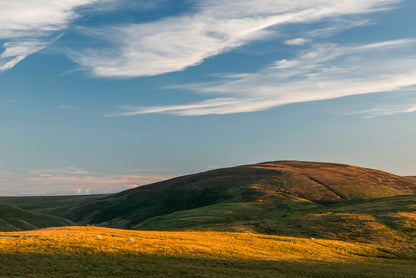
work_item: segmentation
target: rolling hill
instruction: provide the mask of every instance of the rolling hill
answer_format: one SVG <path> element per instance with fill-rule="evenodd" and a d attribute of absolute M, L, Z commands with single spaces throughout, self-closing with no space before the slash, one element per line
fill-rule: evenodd
<path fill-rule="evenodd" d="M 65 210 L 71 207 L 75 207 L 80 206 L 98 199 L 112 195 L 113 194 L 94 194 L 92 195 L 76 195 L 54 196 L 0 196 L 0 202 L 12 205 L 26 210 L 33 211 L 55 215 L 55 214 L 59 214 L 60 211 Z"/>
<path fill-rule="evenodd" d="M 270 204 L 256 202 L 236 203 L 222 203 L 204 207 L 181 211 L 165 215 L 153 217 L 138 224 L 131 228 L 139 230 L 187 231 L 191 230 L 202 231 L 210 231 L 245 232 L 284 236 L 292 236 L 302 238 L 320 238 L 373 244 L 404 251 L 416 250 L 416 195 L 407 195 L 355 202 L 346 202 L 337 204 L 323 205 L 305 201 L 301 202 L 295 201 L 283 201 Z"/>
<path fill-rule="evenodd" d="M 415 269 L 416 233 L 416 178 L 406 178 L 375 170 L 340 164 L 292 161 L 279 161 L 220 169 L 181 177 L 132 189 L 115 194 L 82 196 L 0 197 L 0 200 L 32 211 L 30 212 L 0 203 L 0 230 L 21 230 L 73 224 L 61 218 L 46 215 L 39 212 L 65 217 L 79 224 L 92 224 L 107 227 L 127 228 L 141 231 L 121 230 L 90 226 L 54 228 L 25 232 L 0 233 L 0 261 L 6 262 L 0 268 L 3 277 L 27 276 L 42 277 L 70 276 L 134 277 L 139 274 L 148 277 L 197 277 L 393 277 L 412 277 Z M 28 260 L 35 262 L 29 270 L 24 263 Z"/>
<path fill-rule="evenodd" d="M 416 181 L 376 170 L 341 164 L 292 161 L 278 161 L 213 170 L 202 173 L 184 176 L 124 191 L 117 194 L 85 197 L 68 197 L 67 202 L 58 205 L 51 200 L 52 205 L 42 205 L 36 210 L 67 218 L 77 223 L 122 228 L 129 228 L 140 227 L 140 223 L 153 217 L 167 215 L 175 212 L 199 208 L 219 204 L 257 202 L 261 205 L 282 204 L 289 202 L 317 207 L 324 205 L 367 200 L 396 196 L 416 194 Z M 13 199 L 2 198 L 0 201 L 17 204 L 21 199 Z M 20 202 L 22 208 L 34 209 L 33 201 L 30 206 L 27 198 L 25 207 L 21 204 L 26 202 Z M 78 198 L 72 203 L 71 198 Z"/>
<path fill-rule="evenodd" d="M 73 210 L 75 217 L 71 220 L 110 226 L 130 228 L 149 218 L 179 211 L 197 208 L 220 203 L 238 203 L 253 202 L 272 203 L 284 201 L 307 201 L 320 204 L 336 203 L 357 200 L 367 200 L 401 195 L 416 194 L 416 183 L 408 179 L 380 171 L 341 164 L 288 161 L 264 163 L 220 169 L 192 175 L 185 176 L 125 191 L 93 202 Z"/>
<path fill-rule="evenodd" d="M 74 224 L 66 219 L 50 215 L 40 213 L 36 212 L 27 211 L 17 207 L 8 204 L 0 203 L 0 231 L 15 231 L 30 230 L 48 227 L 65 226 L 69 226 Z"/>

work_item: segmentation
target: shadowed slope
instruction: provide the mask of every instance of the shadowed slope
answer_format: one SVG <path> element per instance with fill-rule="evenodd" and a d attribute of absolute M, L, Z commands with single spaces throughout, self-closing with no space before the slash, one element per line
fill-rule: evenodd
<path fill-rule="evenodd" d="M 0 202 L 8 204 L 13 205 L 22 209 L 37 212 L 54 215 L 60 217 L 71 214 L 71 210 L 76 207 L 85 205 L 92 202 L 111 195 L 113 194 L 95 194 L 93 195 L 76 195 L 54 196 L 19 196 L 15 197 L 9 196 L 0 196 Z"/>
<path fill-rule="evenodd" d="M 27 211 L 8 204 L 0 203 L 0 231 L 13 231 L 30 230 L 48 227 L 59 226 L 65 226 L 72 225 L 72 223 L 66 219 L 54 216 L 44 214 L 40 213 Z"/>

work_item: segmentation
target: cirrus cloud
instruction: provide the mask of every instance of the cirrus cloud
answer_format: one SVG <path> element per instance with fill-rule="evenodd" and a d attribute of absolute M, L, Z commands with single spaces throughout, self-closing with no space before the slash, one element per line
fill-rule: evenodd
<path fill-rule="evenodd" d="M 8 70 L 12 68 L 26 57 L 43 49 L 59 35 L 58 31 L 61 31 L 68 27 L 69 23 L 77 16 L 75 9 L 85 5 L 92 4 L 100 0 L 62 0 L 56 1 L 34 0 L 21 0 L 17 1 L 0 1 L 0 43 L 2 40 L 4 50 L 0 56 L 0 72 Z"/>
<path fill-rule="evenodd" d="M 232 80 L 228 78 L 211 83 L 194 84 L 183 86 L 183 89 L 191 90 L 205 95 L 216 96 L 200 102 L 187 104 L 145 107 L 125 106 L 118 107 L 122 110 L 107 116 L 127 116 L 152 113 L 164 113 L 182 116 L 189 116 L 213 114 L 225 114 L 260 111 L 282 105 L 303 102 L 323 100 L 355 95 L 396 91 L 416 84 L 416 55 L 412 54 L 412 50 L 416 45 L 416 39 L 404 39 L 357 45 L 319 44 L 301 52 L 297 57 L 289 60 L 285 59 L 276 61 L 260 72 L 241 75 Z"/>
<path fill-rule="evenodd" d="M 100 49 L 83 49 L 71 52 L 70 57 L 84 68 L 90 70 L 95 76 L 108 77 L 125 77 L 150 76 L 183 70 L 201 63 L 206 59 L 256 40 L 273 37 L 280 26 L 289 24 L 308 23 L 316 22 L 327 19 L 375 12 L 391 8 L 402 0 L 369 0 L 365 1 L 357 0 L 344 1 L 314 0 L 310 1 L 294 0 L 290 1 L 284 0 L 232 0 L 218 1 L 210 0 L 208 1 L 196 1 L 196 6 L 191 12 L 147 23 L 139 23 L 86 30 L 92 36 L 106 40 L 111 43 L 111 47 Z"/>

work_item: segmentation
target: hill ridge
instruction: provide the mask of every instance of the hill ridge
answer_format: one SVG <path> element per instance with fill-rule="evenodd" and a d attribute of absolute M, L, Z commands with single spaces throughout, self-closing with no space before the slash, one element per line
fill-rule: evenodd
<path fill-rule="evenodd" d="M 368 200 L 396 196 L 416 194 L 416 180 L 402 177 L 378 170 L 342 164 L 323 162 L 308 162 L 292 160 L 272 161 L 246 165 L 223 168 L 178 177 L 112 194 L 96 196 L 66 197 L 57 197 L 56 203 L 52 197 L 45 198 L 45 206 L 41 207 L 42 197 L 30 202 L 23 199 L 16 198 L 8 199 L 0 198 L 0 201 L 8 201 L 23 204 L 28 208 L 66 218 L 79 224 L 91 224 L 110 227 L 123 228 L 133 228 L 150 218 L 187 210 L 225 203 L 235 203 L 258 202 L 266 204 L 276 203 L 286 207 L 287 201 L 309 203 L 323 205 L 344 202 Z"/>
<path fill-rule="evenodd" d="M 112 227 L 130 228 L 149 218 L 180 211 L 221 203 L 268 202 L 278 202 L 287 200 L 315 202 L 323 204 L 357 200 L 365 200 L 403 195 L 416 194 L 416 182 L 405 178 L 382 171 L 343 164 L 294 161 L 296 160 L 286 160 L 222 168 L 195 174 L 191 174 L 131 189 L 90 201 L 80 206 L 63 208 L 55 214 L 79 223 L 87 223 Z"/>

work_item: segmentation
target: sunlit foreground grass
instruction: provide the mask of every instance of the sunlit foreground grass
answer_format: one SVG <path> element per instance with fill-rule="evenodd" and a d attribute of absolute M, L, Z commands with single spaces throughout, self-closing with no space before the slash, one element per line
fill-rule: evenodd
<path fill-rule="evenodd" d="M 92 227 L 64 227 L 24 232 L 16 232 L 0 233 L 0 277 L 176 277 L 390 277 L 416 277 L 416 260 L 409 255 L 374 246 L 336 241 L 269 236 L 247 233 L 195 232 L 162 232 L 122 230 Z"/>

